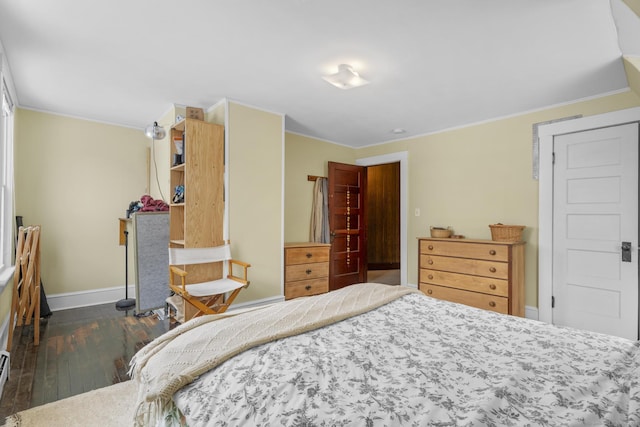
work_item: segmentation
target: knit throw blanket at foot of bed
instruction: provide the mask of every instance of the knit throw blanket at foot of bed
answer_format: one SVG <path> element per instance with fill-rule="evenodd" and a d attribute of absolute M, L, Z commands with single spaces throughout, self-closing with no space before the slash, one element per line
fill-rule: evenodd
<path fill-rule="evenodd" d="M 377 308 L 409 293 L 418 291 L 412 288 L 366 283 L 347 287 L 321 295 L 290 300 L 236 316 L 232 313 L 199 317 L 190 321 L 154 340 L 138 352 L 131 361 L 131 376 L 139 384 L 135 423 L 140 426 L 153 425 L 169 404 L 174 393 L 182 387 L 190 383 L 199 376 L 232 357 L 250 348 L 272 341 L 316 329 Z"/>

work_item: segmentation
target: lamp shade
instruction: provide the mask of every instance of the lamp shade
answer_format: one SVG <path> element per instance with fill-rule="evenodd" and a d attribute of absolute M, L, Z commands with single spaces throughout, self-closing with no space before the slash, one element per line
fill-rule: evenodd
<path fill-rule="evenodd" d="M 163 127 L 159 126 L 157 122 L 153 122 L 155 123 L 146 127 L 144 132 L 147 137 L 154 140 L 158 139 L 162 139 L 166 136 L 166 132 Z"/>

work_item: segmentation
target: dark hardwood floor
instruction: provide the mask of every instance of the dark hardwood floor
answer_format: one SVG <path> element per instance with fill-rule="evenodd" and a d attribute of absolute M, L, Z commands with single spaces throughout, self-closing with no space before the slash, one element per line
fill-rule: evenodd
<path fill-rule="evenodd" d="M 0 424 L 6 416 L 19 411 L 113 384 L 128 380 L 128 364 L 132 356 L 147 343 L 170 329 L 170 320 L 161 318 L 154 314 L 143 317 L 134 316 L 133 310 L 119 311 L 112 303 L 54 312 L 50 318 L 41 322 L 39 346 L 33 346 L 33 326 L 16 327 L 11 353 L 10 379 L 5 385 L 0 404 Z"/>

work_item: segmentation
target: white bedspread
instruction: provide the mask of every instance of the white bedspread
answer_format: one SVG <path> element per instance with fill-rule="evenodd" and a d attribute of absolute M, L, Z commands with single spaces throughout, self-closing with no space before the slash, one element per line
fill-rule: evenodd
<path fill-rule="evenodd" d="M 615 337 L 556 327 L 539 322 L 508 316 L 432 299 L 420 294 L 410 294 L 367 313 L 310 332 L 261 345 L 225 362 L 175 394 L 174 400 L 190 426 L 427 426 L 640 426 L 640 352 L 637 343 Z M 165 421 L 170 424 L 173 418 L 169 413 Z"/>

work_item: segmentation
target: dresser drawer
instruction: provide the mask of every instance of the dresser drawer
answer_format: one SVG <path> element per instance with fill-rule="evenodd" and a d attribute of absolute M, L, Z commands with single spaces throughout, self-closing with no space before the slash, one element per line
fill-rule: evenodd
<path fill-rule="evenodd" d="M 436 256 L 420 254 L 420 267 L 429 269 L 482 276 L 503 279 L 509 279 L 509 264 L 502 262 L 488 261 L 471 259 Z"/>
<path fill-rule="evenodd" d="M 321 279 L 304 280 L 293 282 L 289 282 L 285 283 L 285 299 L 289 299 L 320 294 L 328 292 L 328 278 L 319 278 Z"/>
<path fill-rule="evenodd" d="M 472 243 L 457 241 L 425 240 L 420 240 L 420 254 L 428 254 L 488 260 L 493 260 L 505 262 L 508 261 L 509 251 L 509 247 L 505 245 L 486 243 Z"/>
<path fill-rule="evenodd" d="M 292 265 L 287 265 L 285 268 L 285 281 L 287 282 L 318 278 L 323 277 L 327 277 L 329 273 L 329 262 L 324 262 L 322 263 L 315 263 Z"/>
<path fill-rule="evenodd" d="M 422 284 L 432 284 L 445 286 L 447 287 L 499 296 L 508 297 L 509 284 L 507 280 L 462 274 L 426 269 L 420 269 L 420 275 L 419 282 Z"/>
<path fill-rule="evenodd" d="M 329 261 L 329 247 L 302 247 L 300 248 L 287 248 L 285 251 L 285 265 L 306 264 L 310 263 L 327 262 Z"/>
<path fill-rule="evenodd" d="M 489 295 L 434 285 L 420 283 L 419 288 L 422 292 L 429 296 L 440 299 L 463 304 L 504 314 L 509 314 L 509 309 L 508 298 Z"/>

